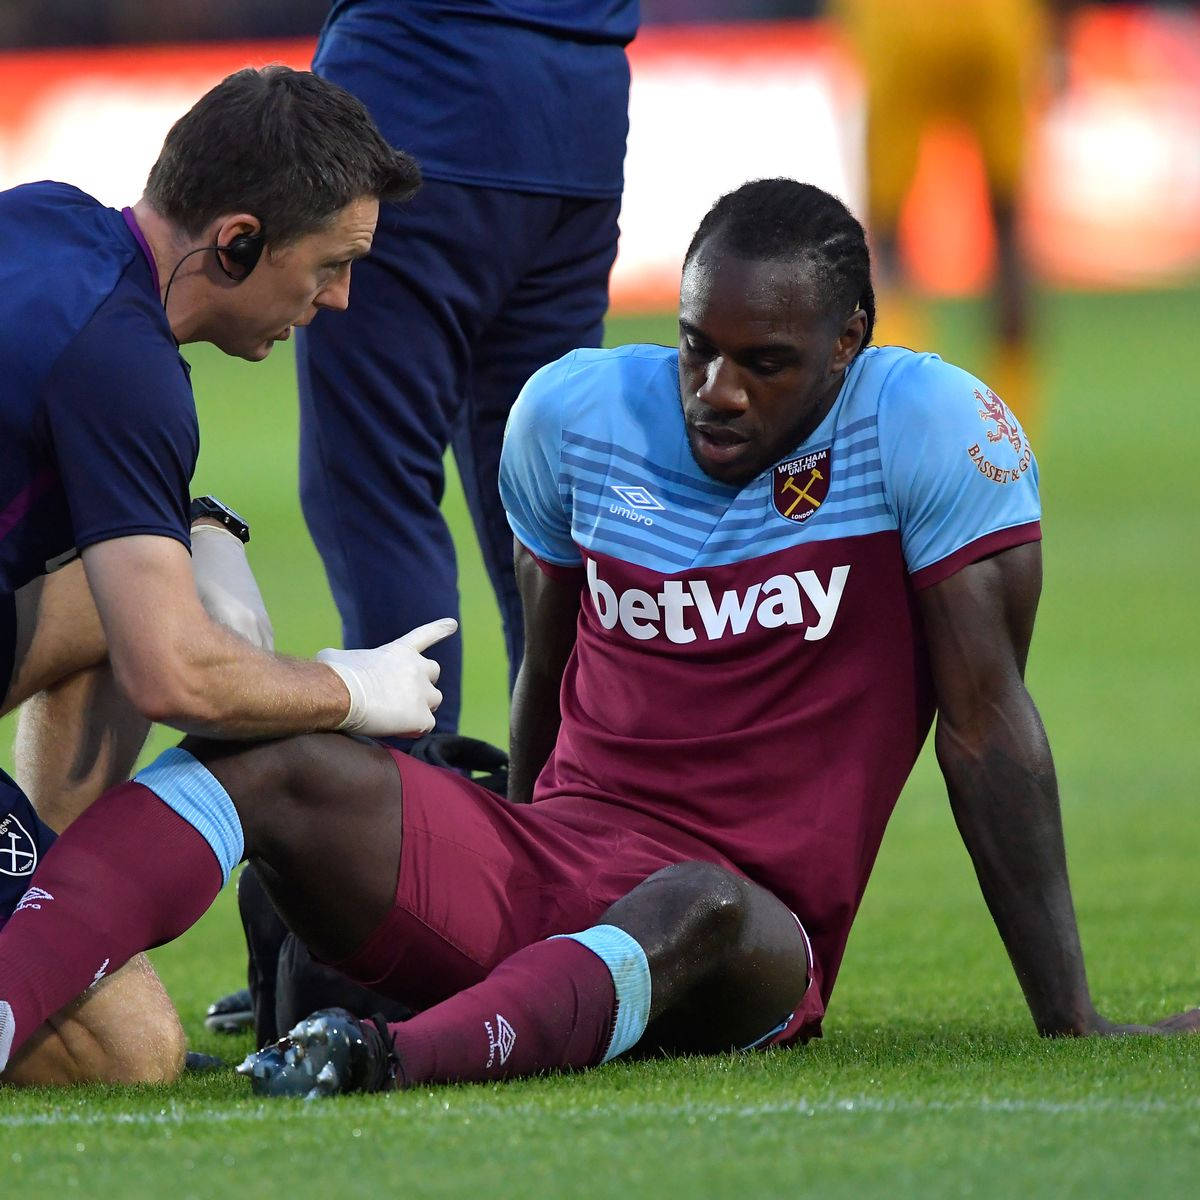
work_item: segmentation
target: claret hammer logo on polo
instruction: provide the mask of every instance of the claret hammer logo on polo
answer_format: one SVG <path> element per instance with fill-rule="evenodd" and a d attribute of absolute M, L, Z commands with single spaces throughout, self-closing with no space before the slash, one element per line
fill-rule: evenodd
<path fill-rule="evenodd" d="M 686 644 L 700 640 L 711 641 L 743 634 L 753 626 L 768 629 L 803 625 L 805 640 L 822 640 L 833 627 L 850 571 L 850 565 L 833 566 L 825 579 L 812 570 L 776 574 L 743 590 L 727 589 L 715 595 L 706 579 L 664 579 L 658 592 L 631 587 L 618 593 L 615 587 L 600 576 L 597 562 L 589 558 L 586 565 L 587 584 L 597 617 L 606 630 L 619 626 L 631 637 L 641 641 L 665 636 L 671 643 Z"/>

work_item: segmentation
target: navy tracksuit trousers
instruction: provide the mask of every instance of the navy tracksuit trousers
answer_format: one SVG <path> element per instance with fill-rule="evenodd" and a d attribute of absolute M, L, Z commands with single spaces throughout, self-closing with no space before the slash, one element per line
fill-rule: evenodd
<path fill-rule="evenodd" d="M 512 537 L 500 502 L 497 481 L 502 438 L 508 411 L 526 380 L 536 369 L 578 347 L 600 345 L 610 269 L 615 256 L 620 199 L 580 199 L 426 181 L 410 204 L 383 206 L 371 254 L 353 267 L 349 311 L 323 313 L 311 326 L 296 331 L 301 411 L 300 473 L 302 509 L 325 567 L 342 621 L 345 647 L 376 646 L 438 616 L 459 616 L 456 556 L 440 507 L 444 487 L 443 456 L 452 447 L 503 624 L 512 684 L 522 654 L 522 617 L 512 564 Z M 459 634 L 428 652 L 442 664 L 439 730 L 456 730 L 460 711 L 462 641 Z"/>

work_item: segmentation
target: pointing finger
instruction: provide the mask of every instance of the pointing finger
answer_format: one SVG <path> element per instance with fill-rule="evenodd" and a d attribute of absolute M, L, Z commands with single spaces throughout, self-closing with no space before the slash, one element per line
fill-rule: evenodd
<path fill-rule="evenodd" d="M 408 632 L 396 641 L 420 652 L 455 633 L 458 628 L 458 622 L 452 618 L 442 618 L 418 627 Z"/>

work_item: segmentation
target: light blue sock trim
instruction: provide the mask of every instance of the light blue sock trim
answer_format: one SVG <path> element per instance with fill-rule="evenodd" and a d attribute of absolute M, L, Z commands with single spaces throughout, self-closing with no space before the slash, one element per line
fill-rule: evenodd
<path fill-rule="evenodd" d="M 229 796 L 217 779 L 191 754 L 178 746 L 165 751 L 134 777 L 134 781 L 148 788 L 201 834 L 210 845 L 219 863 L 225 884 L 244 853 L 244 839 L 239 817 Z"/>
<path fill-rule="evenodd" d="M 8 1002 L 0 1001 L 0 1072 L 6 1068 L 14 1039 L 15 1035 L 15 1024 L 11 1008 Z"/>
<path fill-rule="evenodd" d="M 573 939 L 591 950 L 604 961 L 612 976 L 616 995 L 617 1007 L 612 1038 L 602 1061 L 607 1062 L 634 1046 L 640 1039 L 647 1026 L 651 1000 L 651 979 L 647 958 L 640 944 L 624 930 L 612 925 L 598 925 L 578 933 L 557 936 Z"/>

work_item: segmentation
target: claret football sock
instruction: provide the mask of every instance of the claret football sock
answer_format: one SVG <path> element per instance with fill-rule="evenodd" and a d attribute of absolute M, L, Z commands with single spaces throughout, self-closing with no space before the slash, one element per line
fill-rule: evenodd
<path fill-rule="evenodd" d="M 397 1086 L 410 1087 L 427 1083 L 482 1081 L 595 1065 L 630 1047 L 644 1032 L 649 1004 L 649 974 L 643 951 L 624 931 L 601 925 L 581 934 L 555 938 L 525 947 L 498 965 L 485 980 L 407 1021 L 389 1026 L 398 1062 Z"/>
<path fill-rule="evenodd" d="M 33 883 L 0 933 L 0 1006 L 8 1005 L 11 1054 L 50 1016 L 141 951 L 171 940 L 189 928 L 207 909 L 222 885 L 224 872 L 207 837 L 145 785 L 132 781 L 106 792 L 58 838 L 38 867 Z M 0 1028 L 0 1070 L 7 1063 L 5 1030 Z"/>

